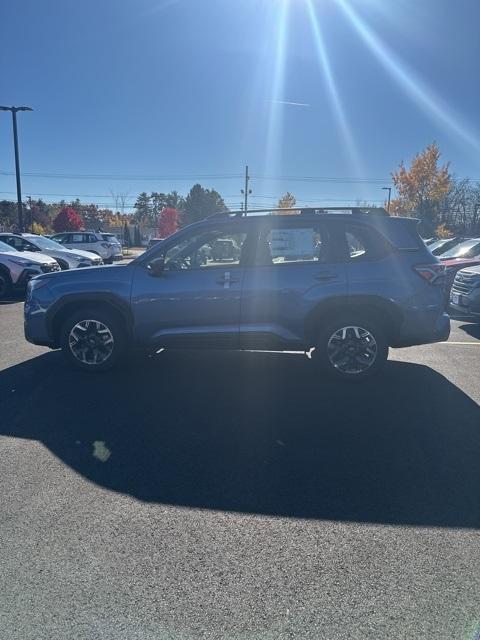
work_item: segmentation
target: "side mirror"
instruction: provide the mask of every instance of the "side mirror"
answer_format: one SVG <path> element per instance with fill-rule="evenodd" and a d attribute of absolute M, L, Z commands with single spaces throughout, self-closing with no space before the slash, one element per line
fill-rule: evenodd
<path fill-rule="evenodd" d="M 164 271 L 165 267 L 165 262 L 164 257 L 157 257 L 151 261 L 148 265 L 148 269 L 151 275 L 155 277 L 161 276 Z"/>

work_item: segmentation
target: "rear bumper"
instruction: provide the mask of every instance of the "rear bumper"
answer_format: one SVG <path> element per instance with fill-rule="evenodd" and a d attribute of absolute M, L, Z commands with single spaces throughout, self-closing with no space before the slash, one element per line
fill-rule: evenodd
<path fill-rule="evenodd" d="M 450 334 L 450 318 L 447 313 L 434 314 L 422 313 L 413 314 L 403 323 L 397 336 L 391 342 L 391 347 L 405 347 L 446 341 Z"/>

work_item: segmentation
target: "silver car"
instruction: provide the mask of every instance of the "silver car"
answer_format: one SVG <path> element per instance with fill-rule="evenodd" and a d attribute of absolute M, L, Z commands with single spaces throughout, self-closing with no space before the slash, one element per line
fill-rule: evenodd
<path fill-rule="evenodd" d="M 55 241 L 38 235 L 25 233 L 20 237 L 41 252 L 52 257 L 57 260 L 62 270 L 72 269 L 95 266 L 99 266 L 103 264 L 103 259 L 95 253 L 78 249 L 70 249 Z"/>
<path fill-rule="evenodd" d="M 56 260 L 46 255 L 36 252 L 20 252 L 10 245 L 5 243 L 0 240 L 0 300 L 8 297 L 13 289 L 24 289 L 31 278 L 38 275 L 61 270 Z"/>
<path fill-rule="evenodd" d="M 104 239 L 103 232 L 79 231 L 73 232 L 64 232 L 53 235 L 51 239 L 60 243 L 64 246 L 74 250 L 86 250 L 98 254 L 102 258 L 104 262 L 109 264 L 117 259 L 121 259 L 122 255 L 121 245 L 117 246 L 108 240 Z M 104 234 L 108 236 L 113 234 Z"/>

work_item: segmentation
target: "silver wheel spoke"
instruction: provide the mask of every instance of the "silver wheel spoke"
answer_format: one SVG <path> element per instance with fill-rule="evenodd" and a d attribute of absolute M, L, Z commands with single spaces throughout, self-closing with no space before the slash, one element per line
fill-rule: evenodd
<path fill-rule="evenodd" d="M 370 368 L 376 360 L 378 351 L 378 346 L 374 337 L 369 331 L 362 327 L 352 325 L 339 328 L 330 338 L 327 344 L 327 354 L 331 363 L 335 368 L 343 373 L 355 375 L 364 372 Z"/>
<path fill-rule="evenodd" d="M 74 325 L 70 331 L 68 341 L 70 350 L 74 357 L 82 363 L 95 366 L 104 362 L 111 356 L 114 348 L 114 338 L 108 326 L 97 320 L 86 319 L 81 321 Z"/>

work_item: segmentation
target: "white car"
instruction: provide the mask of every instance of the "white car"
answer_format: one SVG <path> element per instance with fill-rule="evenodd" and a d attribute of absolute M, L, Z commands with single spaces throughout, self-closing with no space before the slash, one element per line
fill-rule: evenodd
<path fill-rule="evenodd" d="M 0 300 L 8 297 L 13 288 L 24 289 L 31 278 L 40 274 L 60 271 L 60 267 L 57 261 L 51 257 L 37 252 L 33 253 L 28 251 L 20 252 L 8 244 L 5 243 L 0 240 Z"/>
<path fill-rule="evenodd" d="M 78 232 L 64 232 L 53 235 L 51 239 L 58 242 L 67 247 L 75 250 L 77 249 L 89 251 L 100 255 L 105 263 L 112 263 L 114 259 L 118 259 L 122 257 L 121 245 L 118 249 L 114 244 L 109 241 L 104 239 L 101 232 L 80 231 Z"/>
<path fill-rule="evenodd" d="M 21 235 L 10 233 L 0 233 L 0 240 L 12 246 L 20 252 L 28 251 L 33 252 L 40 252 L 53 258 L 58 262 L 62 270 L 96 266 L 103 264 L 103 260 L 97 254 L 80 250 L 71 250 L 57 242 L 44 237 L 40 235 L 25 233 Z"/>

